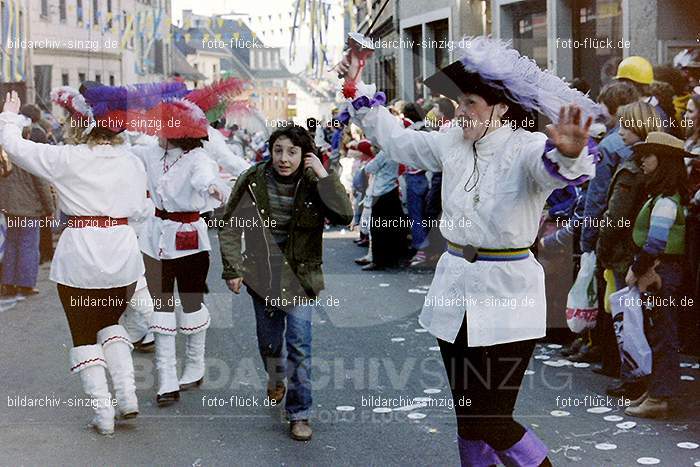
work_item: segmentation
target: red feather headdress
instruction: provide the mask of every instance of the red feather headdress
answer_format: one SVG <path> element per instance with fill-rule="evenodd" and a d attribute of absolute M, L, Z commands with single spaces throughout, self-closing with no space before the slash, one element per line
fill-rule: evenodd
<path fill-rule="evenodd" d="M 174 99 L 162 102 L 150 110 L 144 113 L 133 113 L 127 114 L 127 130 L 141 132 L 149 135 L 161 137 L 167 139 L 196 138 L 207 138 L 209 123 L 202 109 L 185 99 Z"/>
<path fill-rule="evenodd" d="M 244 82 L 238 78 L 233 77 L 217 81 L 205 87 L 193 90 L 184 98 L 200 107 L 205 113 L 219 104 L 222 100 L 234 97 L 242 92 L 244 88 Z"/>

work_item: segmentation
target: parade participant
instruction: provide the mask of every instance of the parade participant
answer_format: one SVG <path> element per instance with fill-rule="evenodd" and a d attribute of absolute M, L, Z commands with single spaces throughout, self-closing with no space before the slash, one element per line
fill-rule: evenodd
<path fill-rule="evenodd" d="M 441 256 L 419 319 L 422 326 L 436 336 L 442 353 L 457 412 L 459 450 L 463 466 L 485 466 L 495 464 L 511 466 L 550 465 L 547 448 L 533 432 L 516 422 L 512 415 L 519 388 L 537 339 L 545 335 L 546 305 L 543 269 L 529 250 L 537 234 L 539 218 L 547 198 L 554 189 L 583 182 L 594 174 L 594 157 L 588 154 L 587 143 L 591 117 L 597 110 L 594 103 L 553 74 L 541 71 L 535 63 L 497 39 L 465 37 L 460 59 L 424 81 L 433 93 L 446 95 L 459 103 L 456 116 L 458 126 L 445 133 L 404 130 L 374 94 L 374 85 L 357 84 L 358 96 L 345 108 L 355 122 L 395 160 L 434 172 L 443 172 L 441 233 L 448 241 L 448 251 Z M 542 134 L 517 127 L 533 125 L 526 112 L 538 111 L 557 123 L 549 127 L 551 142 Z M 341 68 L 347 71 L 350 62 L 346 57 Z M 589 116 L 583 123 L 581 107 Z"/>
<path fill-rule="evenodd" d="M 251 296 L 255 311 L 259 351 L 269 378 L 267 388 L 268 398 L 278 404 L 285 396 L 285 375 L 288 379 L 285 411 L 290 422 L 290 435 L 294 440 L 308 441 L 313 434 L 308 421 L 312 404 L 311 387 L 311 323 L 314 299 L 324 287 L 322 267 L 322 237 L 326 218 L 337 224 L 348 225 L 352 219 L 352 210 L 348 196 L 335 172 L 328 173 L 316 155 L 312 138 L 303 127 L 294 125 L 277 130 L 270 136 L 269 145 L 272 156 L 270 160 L 259 163 L 244 173 L 237 181 L 223 217 L 226 223 L 219 235 L 223 267 L 222 277 L 233 292 L 239 294 L 243 282 Z M 286 362 L 281 358 L 286 340 Z"/>
<path fill-rule="evenodd" d="M 633 228 L 633 241 L 639 249 L 625 279 L 628 286 L 637 286 L 641 292 L 649 291 L 654 294 L 646 308 L 650 309 L 651 326 L 645 329 L 652 352 L 653 360 L 648 390 L 624 410 L 627 415 L 646 418 L 664 417 L 668 415 L 670 398 L 677 394 L 680 379 L 678 322 L 681 314 L 679 307 L 685 269 L 685 220 L 688 202 L 687 175 L 684 159 L 692 156 L 684 148 L 684 141 L 662 132 L 650 132 L 645 141 L 635 146 L 634 150 L 646 179 L 646 191 L 648 199 L 637 216 Z"/>
<path fill-rule="evenodd" d="M 156 399 L 159 406 L 167 406 L 179 400 L 179 391 L 202 385 L 205 369 L 205 353 L 206 331 L 210 324 L 209 312 L 203 301 L 209 265 L 210 244 L 207 225 L 200 213 L 212 210 L 222 203 L 229 190 L 218 175 L 218 168 L 203 148 L 203 142 L 207 139 L 209 124 L 203 110 L 185 99 L 173 99 L 159 104 L 144 115 L 141 120 L 161 122 L 156 125 L 138 125 L 134 119 L 130 124 L 144 128 L 144 133 L 158 137 L 158 146 L 134 146 L 133 149 L 145 163 L 151 200 L 155 206 L 155 213 L 148 218 L 139 237 L 139 241 L 146 269 L 146 277 L 154 308 L 149 329 L 155 334 L 155 360 L 158 373 L 159 386 Z M 178 381 L 176 363 L 176 335 L 178 331 L 186 336 L 185 364 L 183 373 Z M 174 288 L 177 283 L 179 297 L 184 313 L 176 318 Z M 178 125 L 169 125 L 167 121 L 178 121 Z"/>
<path fill-rule="evenodd" d="M 60 237 L 51 266 L 50 279 L 57 283 L 58 294 L 64 309 L 73 340 L 73 347 L 70 351 L 70 372 L 80 374 L 83 389 L 89 397 L 96 414 L 90 425 L 102 434 L 113 434 L 115 413 L 104 368 L 110 373 L 119 411 L 124 418 L 134 418 L 139 411 L 135 390 L 131 345 L 126 330 L 117 323 L 144 269 L 135 234 L 127 219 L 143 215 L 146 205 L 146 179 L 142 163 L 122 145 L 118 133 L 123 129 L 110 126 L 83 97 L 88 91 L 93 90 L 94 102 L 100 102 L 100 93 L 92 83 L 84 83 L 79 91 L 68 87 L 58 88 L 52 92 L 52 99 L 69 112 L 67 145 L 59 146 L 36 143 L 22 139 L 20 131 L 25 122 L 17 113 L 20 103 L 16 93 L 8 94 L 0 118 L 3 146 L 16 165 L 54 185 L 62 211 L 68 214 L 68 226 Z"/>

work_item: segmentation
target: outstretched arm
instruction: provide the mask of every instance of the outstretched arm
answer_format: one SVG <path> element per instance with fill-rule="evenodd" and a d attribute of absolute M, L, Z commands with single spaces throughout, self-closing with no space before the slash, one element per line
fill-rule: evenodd
<path fill-rule="evenodd" d="M 3 147 L 14 163 L 29 172 L 39 177 L 49 180 L 54 180 L 59 168 L 66 163 L 68 155 L 65 146 L 60 146 L 38 143 L 24 139 L 21 134 L 22 128 L 28 124 L 28 119 L 18 113 L 21 103 L 16 92 L 7 93 L 2 112 L 0 116 L 1 139 Z"/>
<path fill-rule="evenodd" d="M 359 111 L 354 121 L 364 130 L 367 137 L 384 150 L 388 157 L 398 162 L 429 171 L 434 172 L 442 172 L 442 164 L 440 152 L 440 143 L 442 139 L 448 137 L 445 133 L 417 131 L 404 128 L 400 122 L 383 106 L 376 106 L 365 112 Z"/>
<path fill-rule="evenodd" d="M 581 111 L 577 106 L 573 105 L 567 108 L 561 107 L 559 121 L 547 128 L 550 138 L 546 143 L 543 151 L 540 142 L 526 149 L 534 153 L 527 159 L 528 171 L 539 188 L 544 191 L 549 191 L 569 185 L 579 185 L 594 177 L 597 158 L 590 153 L 588 131 L 592 121 L 590 117 L 581 125 Z M 594 144 L 591 149 L 595 148 Z"/>

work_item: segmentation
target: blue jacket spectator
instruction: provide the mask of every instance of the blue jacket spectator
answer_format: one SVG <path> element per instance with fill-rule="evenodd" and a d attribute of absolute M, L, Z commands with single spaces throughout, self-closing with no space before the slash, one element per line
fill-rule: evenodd
<path fill-rule="evenodd" d="M 618 132 L 619 126 L 615 126 L 607 134 L 598 146 L 601 158 L 596 167 L 596 175 L 590 182 L 587 192 L 583 216 L 588 222 L 584 223 L 580 240 L 582 252 L 595 251 L 598 234 L 598 228 L 591 224 L 593 219 L 600 220 L 606 208 L 608 190 L 612 177 L 621 161 L 629 159 L 632 154 L 632 150 L 624 144 Z"/>

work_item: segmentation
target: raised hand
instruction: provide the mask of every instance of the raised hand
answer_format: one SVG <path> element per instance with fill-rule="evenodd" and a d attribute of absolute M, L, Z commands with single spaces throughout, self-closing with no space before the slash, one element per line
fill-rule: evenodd
<path fill-rule="evenodd" d="M 21 106 L 21 102 L 18 95 L 16 91 L 12 91 L 7 93 L 3 107 L 3 112 L 18 113 Z"/>
<path fill-rule="evenodd" d="M 310 152 L 305 154 L 303 162 L 305 168 L 311 168 L 314 172 L 318 178 L 324 178 L 329 175 L 319 158 L 313 153 Z"/>
<path fill-rule="evenodd" d="M 555 124 L 547 127 L 547 131 L 550 138 L 560 153 L 567 157 L 576 158 L 587 144 L 589 133 L 589 129 L 592 123 L 592 118 L 588 117 L 585 123 L 581 127 L 581 110 L 578 106 L 573 105 L 561 107 L 559 114 L 559 121 Z"/>

